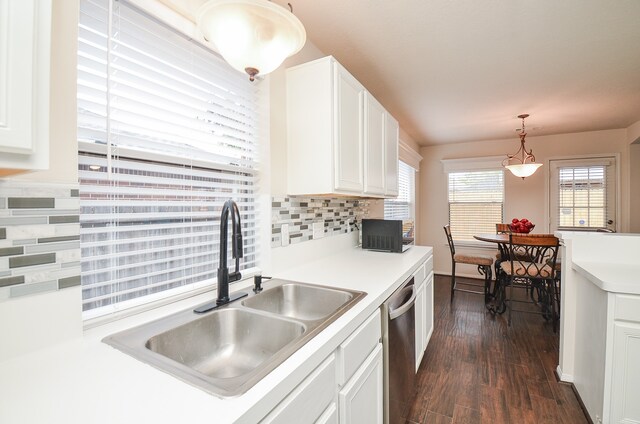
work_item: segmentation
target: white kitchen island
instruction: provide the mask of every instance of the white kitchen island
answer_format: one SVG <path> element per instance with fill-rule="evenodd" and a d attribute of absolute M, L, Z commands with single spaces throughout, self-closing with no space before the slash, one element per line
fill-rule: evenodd
<path fill-rule="evenodd" d="M 307 382 L 322 381 L 311 377 L 323 376 L 331 381 L 340 380 L 333 371 L 322 372 L 330 367 L 338 369 L 340 348 L 345 347 L 346 340 L 375 319 L 379 305 L 411 275 L 431 276 L 432 248 L 417 246 L 402 254 L 371 252 L 351 247 L 301 264 L 298 257 L 283 249 L 281 262 L 289 265 L 278 268 L 273 277 L 365 291 L 368 295 L 321 332 L 245 393 L 234 398 L 219 398 L 179 380 L 101 342 L 105 336 L 214 299 L 216 294 L 210 292 L 87 330 L 82 337 L 0 362 L 0 423 L 83 423 L 256 423 L 265 418 L 270 422 L 281 422 L 294 411 L 285 409 L 288 399 L 299 408 L 305 405 L 294 397 Z M 321 418 L 330 423 L 336 417 L 336 405 L 328 407 Z M 251 288 L 251 279 L 232 285 L 231 291 Z M 351 394 L 346 376 L 339 396 Z M 330 402 L 337 403 L 338 397 L 330 394 Z M 362 372 L 376 368 L 364 366 Z M 379 357 L 371 353 L 372 360 Z M 319 398 L 311 398 L 317 404 Z"/>
<path fill-rule="evenodd" d="M 561 379 L 573 383 L 594 423 L 640 423 L 640 235 L 596 233 L 579 233 L 559 232 L 563 244 L 560 359 L 558 370 Z"/>

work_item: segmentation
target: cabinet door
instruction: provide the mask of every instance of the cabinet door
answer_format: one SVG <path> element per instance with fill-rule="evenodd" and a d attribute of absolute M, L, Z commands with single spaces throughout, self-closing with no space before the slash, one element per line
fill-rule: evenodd
<path fill-rule="evenodd" d="M 364 130 L 364 191 L 366 194 L 379 195 L 385 195 L 385 172 L 386 172 L 384 159 L 386 146 L 385 141 L 385 126 L 386 112 L 382 106 L 370 93 L 365 92 L 365 104 L 364 119 L 365 123 Z"/>
<path fill-rule="evenodd" d="M 261 424 L 287 424 L 291 423 L 310 424 L 315 422 L 321 418 L 330 404 L 335 400 L 336 380 L 335 355 L 332 354 L 319 366 L 265 418 L 261 422 Z"/>
<path fill-rule="evenodd" d="M 416 360 L 415 367 L 417 372 L 420 365 L 424 352 L 424 345 L 425 335 L 424 331 L 425 327 L 425 287 L 423 283 L 417 290 L 416 294 L 415 309 L 415 356 Z"/>
<path fill-rule="evenodd" d="M 640 391 L 640 354 L 640 322 L 614 321 L 614 336 L 611 402 L 611 423 L 635 423 L 640 422 L 640 405 L 638 398 Z"/>
<path fill-rule="evenodd" d="M 431 272 L 426 280 L 425 286 L 424 307 L 425 315 L 425 319 L 423 327 L 423 351 L 426 350 L 429 341 L 433 331 L 434 325 L 434 295 L 433 272 Z"/>
<path fill-rule="evenodd" d="M 337 407 L 335 402 L 332 402 L 322 415 L 314 424 L 338 424 L 338 416 Z"/>
<path fill-rule="evenodd" d="M 335 94 L 334 98 L 335 106 L 334 163 L 335 189 L 339 191 L 361 193 L 363 188 L 363 115 L 364 87 L 340 65 L 334 64 Z"/>
<path fill-rule="evenodd" d="M 340 424 L 346 424 L 362 423 L 373 424 L 382 424 L 383 420 L 383 376 L 382 345 L 378 344 L 376 348 L 366 360 L 350 380 L 339 393 L 339 404 Z"/>
<path fill-rule="evenodd" d="M 384 194 L 388 196 L 397 196 L 399 192 L 398 185 L 398 163 L 399 159 L 398 155 L 399 135 L 399 123 L 387 112 L 385 116 L 385 190 Z"/>
<path fill-rule="evenodd" d="M 0 1 L 0 81 L 0 150 L 3 154 L 0 160 L 0 169 L 46 169 L 48 165 L 48 138 L 50 47 L 51 1 L 20 0 L 22 1 Z"/>

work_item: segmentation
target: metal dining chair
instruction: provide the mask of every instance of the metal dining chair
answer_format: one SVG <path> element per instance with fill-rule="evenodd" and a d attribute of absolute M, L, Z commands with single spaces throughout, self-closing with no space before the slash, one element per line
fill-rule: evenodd
<path fill-rule="evenodd" d="M 469 255 L 460 253 L 456 253 L 453 239 L 451 234 L 450 225 L 445 225 L 444 230 L 450 248 L 452 264 L 451 279 L 451 301 L 453 301 L 455 291 L 459 291 L 464 292 L 484 295 L 485 303 L 490 300 L 490 289 L 492 278 L 492 266 L 494 262 L 494 258 L 487 255 Z M 478 272 L 484 276 L 484 284 L 479 284 L 467 282 L 456 282 L 456 264 L 468 264 L 477 266 Z M 458 288 L 458 285 L 470 287 L 481 287 L 482 291 L 463 288 Z"/>
<path fill-rule="evenodd" d="M 557 296 L 556 267 L 556 261 L 559 248 L 559 239 L 551 234 L 513 234 L 509 234 L 509 260 L 501 263 L 501 270 L 506 276 L 507 291 L 505 301 L 508 312 L 508 324 L 511 325 L 512 311 L 541 314 L 545 319 L 552 321 L 554 333 L 557 331 L 557 323 L 559 315 L 556 309 L 558 304 Z M 514 308 L 515 302 L 534 303 L 540 307 L 540 311 L 536 311 Z M 513 291 L 518 288 L 524 289 L 527 294 L 528 300 L 515 299 Z"/>

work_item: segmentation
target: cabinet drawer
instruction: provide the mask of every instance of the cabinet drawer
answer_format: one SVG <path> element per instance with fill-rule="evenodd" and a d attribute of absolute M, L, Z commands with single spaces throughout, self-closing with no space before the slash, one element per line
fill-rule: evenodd
<path fill-rule="evenodd" d="M 301 423 L 313 423 L 320 419 L 326 409 L 335 399 L 336 377 L 336 366 L 335 355 L 333 353 L 319 366 L 276 407 L 261 423 L 278 424 Z"/>
<path fill-rule="evenodd" d="M 377 310 L 337 348 L 338 362 L 338 384 L 342 387 L 352 376 L 373 350 L 379 342 L 381 337 L 381 319 L 380 310 Z"/>
<path fill-rule="evenodd" d="M 623 320 L 636 322 L 640 322 L 640 296 L 634 295 L 623 295 L 617 294 L 615 300 L 615 311 L 614 315 L 616 320 Z"/>

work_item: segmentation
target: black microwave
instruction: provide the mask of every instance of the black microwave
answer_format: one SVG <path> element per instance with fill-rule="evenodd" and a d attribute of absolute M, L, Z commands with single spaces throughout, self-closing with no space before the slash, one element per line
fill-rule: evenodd
<path fill-rule="evenodd" d="M 413 244 L 413 238 L 405 238 L 403 232 L 403 220 L 371 219 L 362 219 L 362 249 L 401 253 L 407 250 Z"/>

